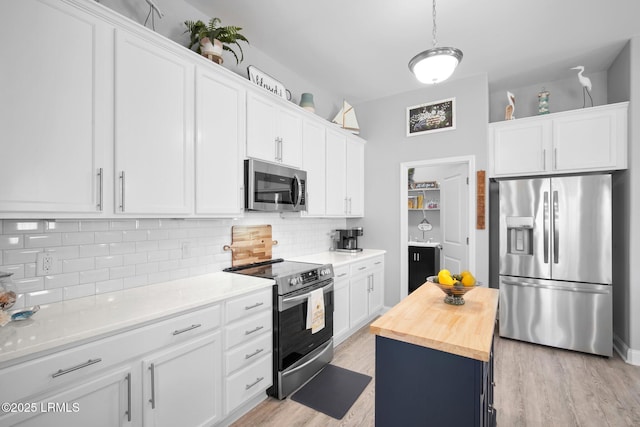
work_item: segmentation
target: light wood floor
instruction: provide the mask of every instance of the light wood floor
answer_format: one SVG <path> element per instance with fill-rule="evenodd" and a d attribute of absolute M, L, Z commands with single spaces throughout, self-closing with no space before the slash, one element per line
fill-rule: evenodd
<path fill-rule="evenodd" d="M 562 350 L 502 338 L 495 336 L 495 406 L 497 410 L 497 422 L 499 426 L 590 427 L 605 427 L 640 426 L 640 367 L 628 365 L 615 353 L 611 359 L 586 354 Z M 337 426 L 374 426 L 374 399 L 375 377 L 345 417 L 341 420 L 334 419 L 289 399 L 281 401 L 269 398 L 232 425 L 236 427 L 247 426 L 284 427 L 295 426 L 314 427 Z M 332 364 L 359 372 L 374 377 L 375 369 L 375 339 L 366 326 L 337 347 Z"/>

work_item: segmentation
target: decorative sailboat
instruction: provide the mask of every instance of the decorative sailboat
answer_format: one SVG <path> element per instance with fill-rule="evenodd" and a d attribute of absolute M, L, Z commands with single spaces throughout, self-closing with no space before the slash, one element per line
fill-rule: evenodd
<path fill-rule="evenodd" d="M 341 109 L 334 118 L 332 122 L 340 125 L 344 129 L 348 130 L 355 134 L 359 134 L 359 130 L 360 130 L 355 113 L 355 111 L 351 105 L 344 100 L 343 101 L 343 105 Z"/>

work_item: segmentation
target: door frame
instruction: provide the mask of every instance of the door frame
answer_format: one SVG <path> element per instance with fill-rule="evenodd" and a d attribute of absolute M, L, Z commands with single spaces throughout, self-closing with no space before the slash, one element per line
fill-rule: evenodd
<path fill-rule="evenodd" d="M 400 292 L 401 299 L 408 295 L 408 215 L 407 208 L 408 186 L 408 172 L 409 168 L 414 168 L 436 166 L 443 166 L 449 164 L 466 164 L 469 179 L 468 192 L 468 203 L 469 209 L 468 221 L 469 243 L 467 247 L 468 267 L 468 271 L 476 271 L 476 233 L 474 224 L 476 217 L 476 205 L 474 202 L 476 195 L 476 175 L 475 156 L 465 156 L 423 160 L 400 163 L 400 201 L 398 205 L 400 209 Z"/>

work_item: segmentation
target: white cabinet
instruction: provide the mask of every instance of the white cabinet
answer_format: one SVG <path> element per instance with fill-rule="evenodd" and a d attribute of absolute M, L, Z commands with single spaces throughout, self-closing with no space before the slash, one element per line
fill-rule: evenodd
<path fill-rule="evenodd" d="M 628 102 L 515 120 L 493 123 L 489 125 L 490 162 L 491 176 L 500 177 L 615 170 L 627 168 L 627 126 Z"/>
<path fill-rule="evenodd" d="M 222 360 L 221 355 L 221 333 L 218 331 L 154 354 L 144 359 L 142 364 L 144 381 L 143 392 L 143 420 L 145 426 L 210 425 L 221 419 L 222 413 L 221 408 L 222 396 L 221 373 Z"/>
<path fill-rule="evenodd" d="M 303 120 L 303 158 L 302 167 L 307 173 L 307 210 L 305 215 L 310 216 L 324 216 L 326 212 L 326 179 L 327 173 L 326 169 L 325 136 L 325 126 L 310 120 Z"/>
<path fill-rule="evenodd" d="M 203 67 L 198 67 L 196 79 L 196 136 L 195 159 L 196 183 L 195 213 L 210 216 L 238 216 L 242 214 L 244 204 L 243 181 L 243 168 L 246 114 L 246 90 L 240 85 Z"/>
<path fill-rule="evenodd" d="M 346 265 L 334 269 L 334 314 L 333 318 L 334 334 L 334 346 L 343 341 L 348 335 L 350 324 L 350 266 Z"/>
<path fill-rule="evenodd" d="M 384 256 L 379 256 L 354 263 L 351 266 L 350 293 L 350 328 L 352 329 L 360 327 L 367 321 L 378 315 L 383 306 L 384 290 Z"/>
<path fill-rule="evenodd" d="M 349 296 L 350 308 L 350 328 L 357 328 L 364 322 L 368 315 L 368 303 L 369 281 L 369 276 L 366 274 L 361 274 L 357 272 L 350 278 L 350 292 Z"/>
<path fill-rule="evenodd" d="M 157 45 L 153 42 L 118 28 L 116 32 L 115 57 L 115 132 L 116 212 L 130 214 L 177 214 L 186 215 L 192 212 L 193 192 L 194 66 L 177 53 Z"/>
<path fill-rule="evenodd" d="M 112 187 L 105 183 L 112 178 L 109 154 L 112 139 L 113 93 L 113 29 L 103 21 L 87 13 L 62 2 L 26 0 L 17 2 L 0 2 L 0 47 L 5 63 L 0 72 L 0 157 L 3 161 L 0 170 L 0 216 L 7 212 L 36 215 L 40 213 L 82 213 L 92 216 L 105 209 L 103 204 L 110 201 L 107 193 Z M 55 48 L 33 48 L 50 44 L 42 39 L 43 34 L 55 34 Z M 24 31 L 24 22 L 31 22 L 39 31 Z"/>
<path fill-rule="evenodd" d="M 340 132 L 329 129 L 326 132 L 326 215 L 331 216 L 338 216 L 355 217 L 364 215 L 364 142 L 354 137 L 349 137 Z"/>
<path fill-rule="evenodd" d="M 279 104 L 277 99 L 270 99 L 262 94 L 250 92 L 247 97 L 247 143 L 246 156 L 283 164 L 294 167 L 300 168 L 302 163 L 302 117 L 300 113 Z"/>
<path fill-rule="evenodd" d="M 381 257 L 373 261 L 373 267 L 370 273 L 369 291 L 368 300 L 369 305 L 368 309 L 369 315 L 377 315 L 383 307 L 384 299 L 384 259 Z"/>

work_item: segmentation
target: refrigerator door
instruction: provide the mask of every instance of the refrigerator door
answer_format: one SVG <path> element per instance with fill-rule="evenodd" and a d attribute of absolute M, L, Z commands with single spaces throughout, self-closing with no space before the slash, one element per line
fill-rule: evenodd
<path fill-rule="evenodd" d="M 499 181 L 500 209 L 499 230 L 500 234 L 499 251 L 499 275 L 507 275 L 537 278 L 551 279 L 551 266 L 550 257 L 551 249 L 550 232 L 551 228 L 550 207 L 550 178 L 532 179 Z"/>
<path fill-rule="evenodd" d="M 552 225 L 551 236 L 552 279 L 605 284 L 612 284 L 612 258 L 611 175 L 599 175 L 577 176 L 551 178 Z"/>
<path fill-rule="evenodd" d="M 605 285 L 537 280 L 508 276 L 500 276 L 499 329 L 500 336 L 551 346 L 607 356 L 612 356 L 612 286 Z"/>

